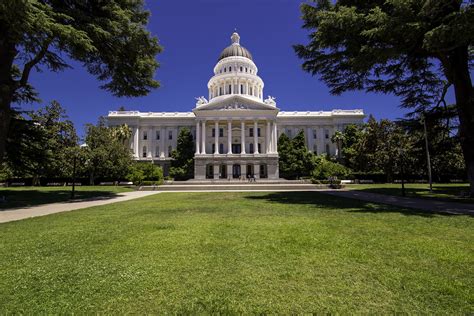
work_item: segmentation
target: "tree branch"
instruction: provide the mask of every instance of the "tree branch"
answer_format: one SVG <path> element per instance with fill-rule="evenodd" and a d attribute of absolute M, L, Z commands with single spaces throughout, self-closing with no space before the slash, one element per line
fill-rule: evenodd
<path fill-rule="evenodd" d="M 32 68 L 42 60 L 46 54 L 48 50 L 49 46 L 53 40 L 53 38 L 52 37 L 48 37 L 45 41 L 43 45 L 40 50 L 35 57 L 25 64 L 21 77 L 17 82 L 19 87 L 23 87 L 27 85 L 30 73 Z"/>

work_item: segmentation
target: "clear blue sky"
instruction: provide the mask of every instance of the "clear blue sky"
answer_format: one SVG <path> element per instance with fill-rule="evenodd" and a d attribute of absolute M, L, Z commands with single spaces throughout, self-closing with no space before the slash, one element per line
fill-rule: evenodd
<path fill-rule="evenodd" d="M 148 0 L 147 5 L 151 11 L 149 29 L 157 37 L 165 49 L 157 58 L 161 66 L 155 74 L 162 86 L 145 97 L 135 98 L 117 98 L 99 88 L 100 82 L 90 75 L 77 63 L 72 62 L 73 69 L 58 73 L 45 72 L 32 74 L 31 81 L 38 90 L 44 104 L 57 99 L 66 109 L 81 137 L 84 131 L 84 124 L 96 122 L 99 116 L 107 115 L 109 110 L 115 110 L 122 105 L 130 110 L 151 111 L 190 111 L 195 105 L 195 97 L 203 95 L 208 98 L 207 83 L 212 74 L 213 68 L 221 51 L 230 44 L 230 35 L 236 27 L 241 37 L 241 44 L 250 51 L 259 70 L 259 74 L 265 82 L 264 94 L 275 96 L 279 108 L 284 111 L 297 110 L 321 110 L 362 108 L 368 114 L 372 114 L 377 118 L 387 118 L 394 119 L 402 117 L 406 110 L 399 108 L 400 101 L 397 97 L 361 92 L 353 92 L 338 96 L 330 95 L 324 83 L 301 70 L 301 61 L 296 56 L 292 48 L 292 44 L 307 43 L 307 32 L 301 28 L 299 0 L 240 0 L 236 1 L 218 0 Z M 23 105 L 24 110 L 37 108 L 39 104 Z"/>

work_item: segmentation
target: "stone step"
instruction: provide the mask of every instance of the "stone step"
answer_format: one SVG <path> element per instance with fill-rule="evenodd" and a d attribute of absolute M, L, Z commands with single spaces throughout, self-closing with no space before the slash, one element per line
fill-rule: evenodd
<path fill-rule="evenodd" d="M 309 191 L 327 189 L 328 185 L 304 184 L 260 184 L 250 183 L 246 184 L 240 183 L 242 184 L 203 184 L 199 185 L 177 184 L 171 185 L 149 186 L 143 186 L 138 189 L 144 191 L 154 190 L 155 191 Z"/>

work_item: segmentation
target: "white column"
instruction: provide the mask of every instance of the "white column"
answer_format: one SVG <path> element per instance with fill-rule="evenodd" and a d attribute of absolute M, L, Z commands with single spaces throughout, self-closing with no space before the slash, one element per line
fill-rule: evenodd
<path fill-rule="evenodd" d="M 232 154 L 232 122 L 230 119 L 228 122 L 227 134 L 228 138 L 228 154 Z"/>
<path fill-rule="evenodd" d="M 231 94 L 234 94 L 235 93 L 234 88 L 234 81 L 236 80 L 232 79 L 231 80 Z"/>
<path fill-rule="evenodd" d="M 200 154 L 200 122 L 201 121 L 197 120 L 196 123 L 195 140 L 196 150 L 195 154 L 197 155 Z"/>
<path fill-rule="evenodd" d="M 139 145 L 140 133 L 140 129 L 138 125 L 136 128 L 136 130 L 134 140 L 135 153 L 135 157 L 139 158 L 140 156 Z"/>
<path fill-rule="evenodd" d="M 271 123 L 268 119 L 267 122 L 265 137 L 265 149 L 266 147 L 265 153 L 270 153 L 270 148 L 271 140 L 270 135 L 271 131 L 270 126 Z"/>
<path fill-rule="evenodd" d="M 246 153 L 245 148 L 245 123 L 242 119 L 241 124 L 241 154 L 245 154 Z"/>
<path fill-rule="evenodd" d="M 245 94 L 248 95 L 249 95 L 249 83 L 250 82 L 246 81 L 246 87 Z"/>
<path fill-rule="evenodd" d="M 277 133 L 277 125 L 276 121 L 274 121 L 273 126 L 273 153 L 277 153 L 278 150 L 277 145 L 278 136 Z"/>
<path fill-rule="evenodd" d="M 258 147 L 258 123 L 256 119 L 254 122 L 254 154 L 259 154 Z"/>
<path fill-rule="evenodd" d="M 307 142 L 308 150 L 312 152 L 313 152 L 313 135 L 311 126 L 306 128 L 307 132 Z"/>
<path fill-rule="evenodd" d="M 160 158 L 164 158 L 165 156 L 165 129 L 166 128 L 162 127 L 160 129 Z"/>
<path fill-rule="evenodd" d="M 201 133 L 202 131 L 201 148 L 201 154 L 206 154 L 206 121 L 204 120 L 202 120 L 202 126 Z"/>
<path fill-rule="evenodd" d="M 218 154 L 219 152 L 219 123 L 216 119 L 215 124 L 215 128 L 214 126 L 215 132 L 215 147 L 214 154 Z"/>
<path fill-rule="evenodd" d="M 321 153 L 325 152 L 325 141 L 324 126 L 323 126 L 318 129 L 318 154 L 323 154 Z"/>

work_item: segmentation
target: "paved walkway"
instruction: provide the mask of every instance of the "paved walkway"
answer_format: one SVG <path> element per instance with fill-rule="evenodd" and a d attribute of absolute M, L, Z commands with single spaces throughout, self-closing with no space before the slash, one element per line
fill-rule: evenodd
<path fill-rule="evenodd" d="M 326 190 L 320 192 L 336 196 L 361 200 L 376 203 L 393 205 L 406 208 L 412 208 L 430 212 L 443 213 L 456 214 L 460 215 L 461 214 L 474 216 L 474 204 L 468 204 L 435 200 L 422 199 L 418 198 L 404 197 L 373 193 L 351 190 Z"/>
<path fill-rule="evenodd" d="M 0 211 L 0 223 L 20 220 L 28 218 L 42 216 L 56 213 L 76 210 L 96 206 L 131 200 L 159 193 L 156 191 L 135 191 L 131 192 L 118 193 L 117 196 L 111 198 L 107 197 L 90 199 L 82 201 L 74 202 L 54 203 L 22 208 Z"/>

